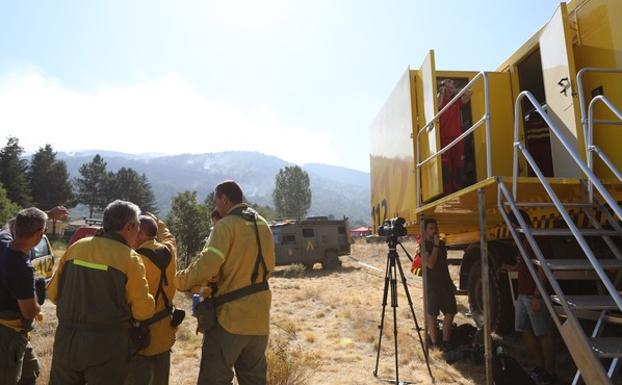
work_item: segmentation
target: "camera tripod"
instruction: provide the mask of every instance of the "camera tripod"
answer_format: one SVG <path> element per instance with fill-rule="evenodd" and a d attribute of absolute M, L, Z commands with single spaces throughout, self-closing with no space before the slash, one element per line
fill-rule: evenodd
<path fill-rule="evenodd" d="M 414 311 L 413 304 L 401 264 L 397 250 L 398 244 L 412 262 L 412 259 L 409 253 L 399 241 L 397 236 L 392 235 L 387 237 L 387 242 L 389 249 L 387 260 L 383 293 L 382 312 L 379 328 L 379 336 L 376 359 L 376 363 L 373 375 L 378 378 L 379 357 L 381 349 L 385 317 L 388 295 L 390 290 L 391 305 L 393 312 L 394 357 L 395 359 L 395 381 L 388 381 L 397 385 L 404 383 L 399 381 L 398 339 L 397 326 L 397 309 L 398 305 L 397 278 L 398 271 L 405 292 L 418 336 L 421 348 L 424 355 L 427 368 L 431 379 L 434 384 L 434 380 L 429 363 L 428 352 L 424 346 L 420 328 Z"/>

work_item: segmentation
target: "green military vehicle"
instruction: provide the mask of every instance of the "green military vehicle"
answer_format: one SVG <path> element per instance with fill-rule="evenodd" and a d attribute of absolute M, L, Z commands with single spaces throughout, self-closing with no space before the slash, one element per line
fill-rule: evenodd
<path fill-rule="evenodd" d="M 351 254 L 351 240 L 349 232 L 347 219 L 337 220 L 332 220 L 325 217 L 310 217 L 301 221 L 288 221 L 275 224 L 271 226 L 275 242 L 276 266 L 296 264 L 302 264 L 307 268 L 311 270 L 316 263 L 320 263 L 324 269 L 333 269 L 341 267 L 339 256 Z"/>

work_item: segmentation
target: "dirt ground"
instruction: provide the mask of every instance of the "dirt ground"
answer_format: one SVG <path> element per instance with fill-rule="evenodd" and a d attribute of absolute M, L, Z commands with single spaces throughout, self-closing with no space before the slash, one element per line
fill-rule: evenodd
<path fill-rule="evenodd" d="M 319 269 L 319 265 L 310 272 L 299 266 L 278 267 L 270 282 L 273 293 L 271 340 L 268 355 L 270 370 L 270 385 L 361 384 L 381 383 L 372 374 L 374 369 L 382 305 L 383 271 L 377 271 L 363 265 L 359 261 L 383 270 L 386 262 L 386 245 L 354 244 L 351 258 L 342 256 L 343 268 L 332 272 Z M 397 316 L 400 374 L 400 380 L 431 384 L 404 291 L 400 285 Z M 200 358 L 201 336 L 194 333 L 196 322 L 191 316 L 180 327 L 172 354 L 171 385 L 188 385 L 196 383 Z M 437 384 L 480 384 L 485 382 L 484 368 L 467 359 L 452 365 L 447 364 L 439 351 L 432 350 L 430 358 L 431 369 Z M 52 303 L 44 306 L 45 318 L 33 334 L 32 342 L 43 366 L 39 384 L 47 384 L 56 322 Z M 393 322 L 390 305 L 387 310 L 379 370 L 379 378 L 394 379 Z M 405 256 L 401 256 L 409 283 L 418 323 L 423 326 L 423 302 L 420 282 L 412 279 Z M 458 297 L 458 313 L 455 323 L 473 323 L 466 315 L 468 307 L 466 297 Z M 191 301 L 183 295 L 178 295 L 176 299 L 178 306 L 188 309 Z M 529 361 L 523 352 L 517 351 L 520 360 Z M 412 244 L 406 247 L 412 250 Z"/>

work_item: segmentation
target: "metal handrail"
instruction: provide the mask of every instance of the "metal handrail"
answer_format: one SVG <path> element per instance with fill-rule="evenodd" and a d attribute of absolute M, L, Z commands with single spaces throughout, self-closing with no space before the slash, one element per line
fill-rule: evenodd
<path fill-rule="evenodd" d="M 540 262 L 540 266 L 546 277 L 549 284 L 559 299 L 559 303 L 564 311 L 567 321 L 574 325 L 575 329 L 582 329 L 576 317 L 569 307 L 568 302 L 560 286 L 553 273 L 546 262 L 543 253 L 521 214 L 517 205 L 504 183 L 500 180 L 498 184 L 498 194 L 497 203 L 499 211 L 513 239 L 519 250 L 519 253 L 525 264 L 537 287 L 553 321 L 559 330 L 562 331 L 562 324 L 552 302 L 551 298 L 547 294 L 547 290 L 539 278 L 537 272 L 533 266 L 522 242 L 508 215 L 502 202 L 502 196 L 504 196 L 514 215 L 520 227 L 524 230 L 524 234 L 533 253 Z M 589 342 L 585 333 L 577 333 L 574 337 L 581 340 L 584 346 L 589 346 Z M 532 165 L 536 174 L 542 177 L 541 182 L 548 184 L 535 162 Z M 605 311 L 601 311 L 601 318 L 604 319 Z M 577 369 L 577 377 L 580 373 Z"/>
<path fill-rule="evenodd" d="M 415 142 L 416 146 L 416 190 L 418 207 L 422 206 L 421 175 L 421 167 L 433 159 L 443 154 L 472 133 L 484 123 L 486 124 L 486 148 L 487 164 L 486 162 L 487 177 L 492 176 L 491 158 L 490 119 L 489 82 L 487 72 L 482 71 L 477 74 L 423 127 L 417 133 Z M 484 115 L 468 129 L 446 146 L 437 151 L 424 160 L 420 162 L 420 137 L 423 132 L 430 132 L 436 121 L 440 120 L 440 116 L 444 113 L 474 85 L 473 84 L 481 78 L 483 79 L 484 87 Z"/>
<path fill-rule="evenodd" d="M 555 192 L 542 173 L 537 164 L 522 142 L 518 138 L 520 103 L 526 97 L 533 105 L 548 125 L 550 131 L 555 135 L 578 165 L 593 183 L 618 217 L 622 218 L 618 212 L 622 211 L 615 201 L 589 168 L 580 158 L 577 152 L 568 142 L 565 136 L 561 135 L 558 128 L 551 120 L 540 106 L 534 96 L 528 91 L 522 91 L 516 99 L 515 108 L 514 157 L 513 182 L 513 202 L 517 201 L 518 159 L 518 152 L 520 151 L 534 172 L 581 248 L 609 293 L 620 310 L 622 310 L 622 298 L 597 259 Z M 531 241 L 531 235 L 520 215 L 516 218 L 524 229 L 532 248 L 537 245 Z"/>
<path fill-rule="evenodd" d="M 457 137 L 451 142 L 447 145 L 424 160 L 417 164 L 417 166 L 422 166 L 430 161 L 434 158 L 448 151 L 456 144 L 462 140 L 471 133 L 484 123 L 486 117 L 483 117 L 479 120 L 467 130 L 463 132 L 460 136 Z"/>
<path fill-rule="evenodd" d="M 584 75 L 589 72 L 592 73 L 606 73 L 611 74 L 622 73 L 622 68 L 591 67 L 585 67 L 578 71 L 576 76 L 581 117 L 582 127 L 583 125 L 584 138 L 587 143 L 586 125 L 587 125 L 585 98 L 584 100 L 583 79 Z M 612 124 L 611 122 L 605 121 L 599 121 L 599 124 Z"/>
<path fill-rule="evenodd" d="M 555 124 L 539 104 L 531 92 L 527 91 L 522 91 L 518 96 L 515 103 L 514 139 L 513 170 L 512 189 L 513 195 L 513 199 L 517 201 L 518 173 L 518 145 L 522 144 L 519 139 L 519 122 L 521 102 L 526 97 L 549 127 L 549 131 L 554 134 L 577 165 L 587 177 L 600 193 L 606 202 L 614 212 L 618 218 L 622 219 L 622 209 L 589 167 L 581 158 L 575 148 L 561 132 Z"/>
<path fill-rule="evenodd" d="M 586 148 L 587 150 L 587 163 L 589 168 L 593 171 L 593 153 L 597 154 L 607 166 L 614 175 L 622 182 L 622 174 L 615 165 L 598 146 L 593 144 L 593 128 L 594 122 L 593 117 L 594 107 L 599 101 L 607 107 L 610 111 L 614 113 L 622 124 L 622 113 L 605 95 L 598 95 L 591 100 L 588 109 L 586 126 L 587 134 Z M 593 186 L 590 180 L 588 180 L 588 192 L 590 203 L 593 199 Z"/>
<path fill-rule="evenodd" d="M 546 293 L 547 290 L 542 281 L 538 279 L 538 275 L 532 263 L 530 262 L 527 251 L 520 238 L 510 219 L 502 201 L 504 197 L 510 208 L 520 227 L 524 228 L 528 227 L 522 216 L 520 215 L 520 211 L 515 201 L 512 200 L 509 192 L 503 181 L 498 181 L 497 202 L 498 209 L 519 251 L 531 276 L 535 278 L 534 282 L 536 286 L 541 293 Z M 563 292 L 553 273 L 546 263 L 546 260 L 534 237 L 530 232 L 526 231 L 525 236 L 534 251 L 534 255 L 538 259 L 548 281 L 556 294 L 561 294 L 561 305 L 564 309 L 566 313 L 570 313 L 571 310 L 566 300 Z M 553 322 L 560 328 L 561 323 L 555 310 L 551 298 L 543 294 L 542 298 L 551 315 Z M 531 237 L 534 243 L 533 245 L 529 240 Z M 532 247 L 535 243 L 536 248 Z"/>

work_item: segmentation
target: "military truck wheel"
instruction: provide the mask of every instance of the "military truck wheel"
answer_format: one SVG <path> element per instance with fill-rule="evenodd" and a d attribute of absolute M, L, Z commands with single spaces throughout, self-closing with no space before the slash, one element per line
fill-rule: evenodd
<path fill-rule="evenodd" d="M 305 270 L 313 270 L 314 268 L 315 263 L 304 263 Z"/>
<path fill-rule="evenodd" d="M 514 322 L 514 313 L 513 304 L 508 282 L 501 277 L 497 278 L 493 271 L 493 266 L 490 266 L 489 278 L 490 288 L 491 327 L 493 331 L 502 335 L 512 331 Z M 468 276 L 468 292 L 469 308 L 473 318 L 477 325 L 481 327 L 484 322 L 484 310 L 481 273 L 481 263 L 479 260 L 472 263 Z"/>
<path fill-rule="evenodd" d="M 330 252 L 327 252 L 324 259 L 321 263 L 322 263 L 322 268 L 327 270 L 331 270 L 339 268 L 342 266 L 342 262 L 339 259 L 337 253 L 333 251 L 328 251 Z"/>

